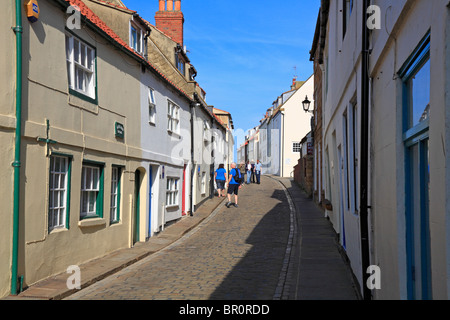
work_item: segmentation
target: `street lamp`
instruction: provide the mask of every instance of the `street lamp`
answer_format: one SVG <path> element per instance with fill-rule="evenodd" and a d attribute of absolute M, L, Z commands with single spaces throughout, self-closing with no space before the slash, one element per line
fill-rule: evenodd
<path fill-rule="evenodd" d="M 312 113 L 314 112 L 309 110 L 311 103 L 312 102 L 308 99 L 307 95 L 305 99 L 303 102 L 302 101 L 304 111 L 306 112 L 310 112 Z"/>

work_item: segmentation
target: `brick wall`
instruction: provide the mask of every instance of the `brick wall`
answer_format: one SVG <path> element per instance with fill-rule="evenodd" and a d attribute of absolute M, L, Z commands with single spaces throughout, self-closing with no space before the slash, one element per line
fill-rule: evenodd
<path fill-rule="evenodd" d="M 294 168 L 294 179 L 306 193 L 311 198 L 313 194 L 314 178 L 313 173 L 313 169 L 314 157 L 312 156 L 305 156 L 298 160 L 298 164 Z"/>
<path fill-rule="evenodd" d="M 314 89 L 315 111 L 314 145 L 314 149 L 317 155 L 314 160 L 314 168 L 315 174 L 317 178 L 317 190 L 314 190 L 314 199 L 318 204 L 324 200 L 325 194 L 324 187 L 322 183 L 323 179 L 323 170 L 322 165 L 323 161 L 323 157 L 322 130 L 323 132 L 322 123 L 322 108 L 323 104 L 322 97 L 322 71 L 318 62 L 319 60 L 319 51 L 321 50 L 316 50 L 314 61 Z"/>

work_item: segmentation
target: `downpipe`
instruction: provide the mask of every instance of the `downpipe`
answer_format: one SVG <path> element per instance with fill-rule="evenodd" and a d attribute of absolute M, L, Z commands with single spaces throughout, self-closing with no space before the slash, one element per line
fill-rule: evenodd
<path fill-rule="evenodd" d="M 13 205 L 13 231 L 12 254 L 11 277 L 11 295 L 17 295 L 18 293 L 18 250 L 19 218 L 20 194 L 20 179 L 21 157 L 21 144 L 22 100 L 22 36 L 23 32 L 21 8 L 21 0 L 15 0 L 16 21 L 16 25 L 13 29 L 16 36 L 16 118 L 15 141 L 15 158 L 12 165 L 14 169 L 14 185 L 13 190 L 14 194 Z"/>
<path fill-rule="evenodd" d="M 361 99 L 362 103 L 361 114 L 361 147 L 360 188 L 360 225 L 361 249 L 363 286 L 363 300 L 372 300 L 372 293 L 366 284 L 369 277 L 367 271 L 370 265 L 370 252 L 369 241 L 368 218 L 368 194 L 369 156 L 369 81 L 369 77 L 368 73 L 369 63 L 369 40 L 367 24 L 367 9 L 369 5 L 369 0 L 363 0 L 362 29 L 362 41 L 361 78 Z"/>

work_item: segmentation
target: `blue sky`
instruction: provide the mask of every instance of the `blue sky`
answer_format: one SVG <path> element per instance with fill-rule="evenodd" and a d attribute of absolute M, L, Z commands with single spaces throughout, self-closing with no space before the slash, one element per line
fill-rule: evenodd
<path fill-rule="evenodd" d="M 198 72 L 196 79 L 207 94 L 206 99 L 207 103 L 232 114 L 235 129 L 246 131 L 258 125 L 266 111 L 279 94 L 289 90 L 294 75 L 297 75 L 299 80 L 306 80 L 313 72 L 313 64 L 309 60 L 309 52 L 311 48 L 321 0 L 285 0 L 281 1 L 265 0 L 181 0 L 181 8 L 185 18 L 184 29 L 184 44 L 188 51 L 188 56 Z M 135 10 L 151 23 L 155 23 L 154 17 L 158 7 L 158 0 L 122 0 L 130 10 Z"/>

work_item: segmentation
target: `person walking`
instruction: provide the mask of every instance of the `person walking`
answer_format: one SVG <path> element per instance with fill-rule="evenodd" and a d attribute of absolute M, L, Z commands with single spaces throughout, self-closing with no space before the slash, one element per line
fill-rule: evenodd
<path fill-rule="evenodd" d="M 248 161 L 246 167 L 247 176 L 247 180 L 246 184 L 250 184 L 251 177 L 252 173 L 252 167 L 250 163 L 250 161 Z"/>
<path fill-rule="evenodd" d="M 262 172 L 262 165 L 258 159 L 257 162 L 255 166 L 255 171 L 257 182 L 257 184 L 260 184 L 260 179 Z"/>
<path fill-rule="evenodd" d="M 251 165 L 251 183 L 255 183 L 255 165 L 253 162 Z"/>
<path fill-rule="evenodd" d="M 242 179 L 242 175 L 239 169 L 237 168 L 236 167 L 236 163 L 233 162 L 231 165 L 231 169 L 229 173 L 227 181 L 228 187 L 227 195 L 228 197 L 228 202 L 226 203 L 226 207 L 228 208 L 232 205 L 231 198 L 232 194 L 234 194 L 235 200 L 234 205 L 237 209 L 238 205 L 238 192 L 241 187 Z"/>
<path fill-rule="evenodd" d="M 223 193 L 225 191 L 226 175 L 226 171 L 224 168 L 224 164 L 220 164 L 218 169 L 217 169 L 215 173 L 215 177 L 218 193 L 218 197 L 223 197 L 227 196 Z"/>

